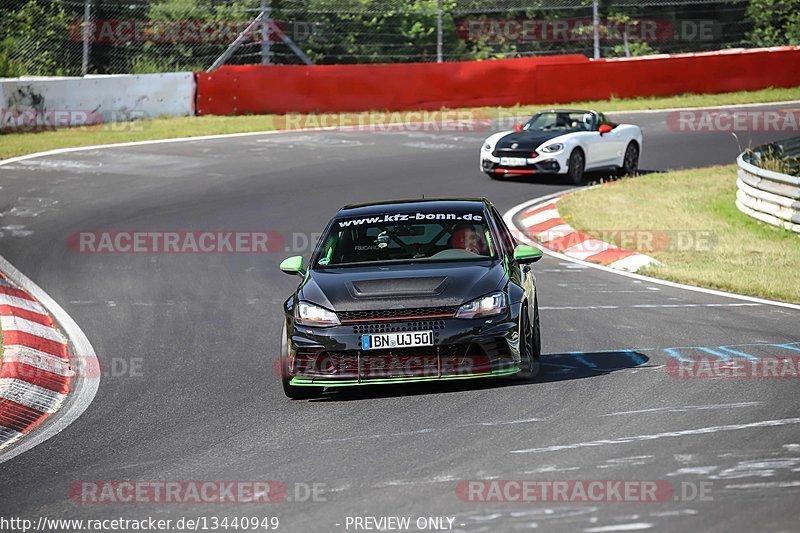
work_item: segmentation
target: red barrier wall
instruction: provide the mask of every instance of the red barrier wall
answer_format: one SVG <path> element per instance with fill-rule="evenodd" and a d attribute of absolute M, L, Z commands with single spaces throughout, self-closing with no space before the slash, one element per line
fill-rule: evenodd
<path fill-rule="evenodd" d="M 761 89 L 771 87 L 791 87 L 800 85 L 800 47 L 784 47 L 771 49 L 751 50 L 729 50 L 710 53 L 667 56 L 647 56 L 639 58 L 593 61 L 578 68 L 568 65 L 543 65 L 537 69 L 538 86 L 537 103 L 572 102 L 586 100 L 604 100 L 613 96 L 623 98 L 643 96 L 668 96 L 686 93 L 717 93 Z"/>
<path fill-rule="evenodd" d="M 226 66 L 210 74 L 202 73 L 197 75 L 198 90 L 197 101 L 198 114 L 239 114 L 248 113 L 323 112 L 420 109 L 435 110 L 442 108 L 500 105 L 506 106 L 533 99 L 536 88 L 534 73 L 537 66 L 554 62 L 588 64 L 589 60 L 583 55 L 560 56 L 491 61 L 474 61 L 438 64 L 434 63 L 312 66 Z"/>
<path fill-rule="evenodd" d="M 226 66 L 213 73 L 197 74 L 197 114 L 227 114 L 427 109 L 560 103 L 615 97 L 662 96 L 686 93 L 714 93 L 800 85 L 800 46 L 754 50 L 732 50 L 708 53 L 592 61 L 580 55 L 437 64 L 433 63 L 365 65 L 300 66 Z"/>

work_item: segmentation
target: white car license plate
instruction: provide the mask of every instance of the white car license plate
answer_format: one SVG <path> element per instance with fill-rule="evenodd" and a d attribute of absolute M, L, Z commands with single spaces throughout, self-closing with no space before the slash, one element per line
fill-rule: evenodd
<path fill-rule="evenodd" d="M 387 349 L 403 347 L 430 346 L 434 344 L 432 331 L 417 331 L 415 332 L 405 332 L 374 334 L 368 334 L 362 335 L 362 350 Z"/>
<path fill-rule="evenodd" d="M 500 157 L 500 165 L 507 166 L 526 166 L 527 162 L 526 158 L 512 157 Z"/>

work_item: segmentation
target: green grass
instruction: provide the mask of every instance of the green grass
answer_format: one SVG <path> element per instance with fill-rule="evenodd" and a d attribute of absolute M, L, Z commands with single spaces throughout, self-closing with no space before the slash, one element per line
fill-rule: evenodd
<path fill-rule="evenodd" d="M 128 122 L 41 132 L 13 133 L 0 135 L 0 159 L 59 148 L 170 138 L 246 132 L 266 131 L 286 128 L 285 118 L 277 115 L 246 115 L 237 116 L 168 117 Z M 596 108 L 603 111 L 617 111 L 725 105 L 793 100 L 800 100 L 800 87 L 785 89 L 767 89 L 758 91 L 717 94 L 689 94 L 677 96 L 624 99 L 570 103 L 569 107 L 584 108 Z M 463 109 L 477 118 L 507 118 L 511 127 L 513 117 L 529 116 L 537 110 L 557 104 L 521 106 L 507 108 L 489 107 Z M 311 114 L 299 120 L 296 115 L 290 125 L 308 126 L 319 123 Z M 370 113 L 337 115 L 334 119 L 352 122 L 363 118 Z M 396 119 L 397 115 L 386 113 L 388 120 Z"/>
<path fill-rule="evenodd" d="M 789 302 L 800 302 L 800 285 L 797 281 L 800 262 L 800 237 L 795 233 L 756 221 L 742 213 L 735 206 L 736 182 L 736 165 L 730 165 L 646 175 L 575 193 L 559 201 L 559 211 L 567 222 L 577 229 L 630 249 L 636 249 L 661 261 L 664 265 L 648 267 L 639 272 L 645 275 L 688 284 Z M 624 241 L 610 230 L 642 230 L 638 236 L 655 236 L 653 242 L 665 243 L 668 236 L 669 245 L 647 246 L 648 242 L 640 239 L 639 246 Z"/>

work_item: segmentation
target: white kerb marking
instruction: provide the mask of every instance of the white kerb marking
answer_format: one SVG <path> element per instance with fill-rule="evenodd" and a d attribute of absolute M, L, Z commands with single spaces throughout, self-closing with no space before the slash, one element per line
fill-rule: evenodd
<path fill-rule="evenodd" d="M 0 397 L 26 406 L 44 413 L 51 413 L 55 412 L 67 396 L 48 389 L 43 388 L 18 379 L 10 378 L 0 378 Z"/>
<path fill-rule="evenodd" d="M 65 344 L 65 340 L 61 336 L 57 329 L 25 319 L 8 315 L 4 315 L 0 317 L 0 327 L 4 331 L 19 331 L 59 343 Z"/>
<path fill-rule="evenodd" d="M 549 209 L 534 214 L 522 219 L 521 224 L 526 227 L 528 227 L 556 218 L 560 218 L 559 212 L 555 209 Z"/>
<path fill-rule="evenodd" d="M 0 294 L 0 305 L 5 305 L 41 314 L 46 314 L 45 309 L 37 302 L 1 293 Z"/>

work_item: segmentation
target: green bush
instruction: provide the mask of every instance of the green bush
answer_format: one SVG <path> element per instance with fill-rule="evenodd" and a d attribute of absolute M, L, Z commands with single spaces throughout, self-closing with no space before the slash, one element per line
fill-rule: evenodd
<path fill-rule="evenodd" d="M 748 10 L 748 15 L 754 23 L 754 28 L 748 36 L 751 43 L 756 46 L 763 47 L 791 45 L 800 45 L 800 0 L 751 0 Z"/>

